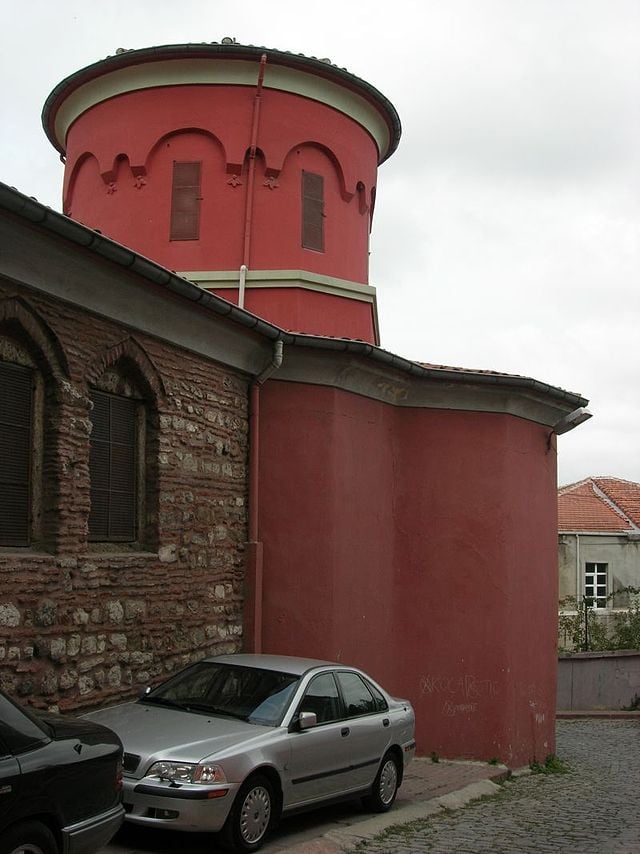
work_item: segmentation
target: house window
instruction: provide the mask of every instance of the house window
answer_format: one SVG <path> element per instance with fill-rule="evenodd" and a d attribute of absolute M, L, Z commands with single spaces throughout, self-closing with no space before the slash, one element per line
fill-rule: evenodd
<path fill-rule="evenodd" d="M 0 362 L 0 546 L 28 546 L 30 542 L 31 464 L 33 420 L 33 392 L 34 382 L 33 373 L 29 368 L 6 362 Z"/>
<path fill-rule="evenodd" d="M 199 239 L 200 209 L 201 195 L 200 191 L 201 181 L 201 162 L 173 162 L 173 180 L 171 206 L 170 237 L 171 241 L 194 240 Z"/>
<path fill-rule="evenodd" d="M 90 447 L 90 466 L 91 506 L 89 520 L 89 540 L 101 542 L 132 542 L 138 539 L 138 447 L 140 442 L 138 424 L 141 405 L 139 400 L 94 390 L 91 395 L 93 409 L 91 414 L 92 428 Z"/>
<path fill-rule="evenodd" d="M 324 199 L 323 180 L 322 176 L 302 170 L 302 247 L 324 252 Z"/>
<path fill-rule="evenodd" d="M 607 608 L 607 589 L 608 563 L 596 563 L 586 562 L 585 567 L 584 594 L 587 599 L 591 601 L 594 608 Z"/>

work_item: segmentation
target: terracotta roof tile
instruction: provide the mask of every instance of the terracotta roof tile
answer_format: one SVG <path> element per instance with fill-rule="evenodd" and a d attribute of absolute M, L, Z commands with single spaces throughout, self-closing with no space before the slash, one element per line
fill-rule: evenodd
<path fill-rule="evenodd" d="M 416 362 L 424 368 L 463 373 L 486 374 L 486 375 L 514 378 L 527 379 L 523 375 L 506 373 L 488 369 L 478 369 L 444 365 L 440 364 L 424 362 Z"/>
<path fill-rule="evenodd" d="M 613 477 L 597 477 L 593 479 L 599 489 L 606 494 L 609 499 L 615 503 L 622 511 L 635 525 L 640 526 L 640 484 Z"/>
<path fill-rule="evenodd" d="M 611 477 L 591 477 L 582 481 L 562 487 L 558 491 L 558 518 L 560 531 L 584 531 L 621 533 L 636 530 L 640 523 L 640 484 Z"/>

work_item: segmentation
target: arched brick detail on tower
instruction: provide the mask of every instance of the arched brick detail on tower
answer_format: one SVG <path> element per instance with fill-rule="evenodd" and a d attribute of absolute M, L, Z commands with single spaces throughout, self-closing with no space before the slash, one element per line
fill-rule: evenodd
<path fill-rule="evenodd" d="M 341 278 L 365 284 L 368 280 L 368 243 L 369 221 L 355 197 L 356 185 L 345 184 L 345 171 L 333 150 L 314 141 L 305 140 L 290 148 L 281 170 L 272 181 L 267 173 L 255 193 L 253 211 L 252 254 L 261 269 L 282 269 L 286 258 L 286 268 L 304 270 L 322 276 Z M 320 251 L 303 247 L 302 237 L 302 172 L 314 173 L 323 179 L 324 249 Z M 301 326 L 290 325 L 283 317 L 279 319 L 285 327 L 320 330 L 306 319 L 301 320 Z M 351 326 L 354 337 L 363 337 L 362 327 Z M 277 298 L 273 292 L 269 295 L 274 305 Z M 255 306 L 257 313 L 263 313 L 263 306 Z M 310 303 L 314 296 L 306 296 Z"/>
<path fill-rule="evenodd" d="M 219 153 L 226 166 L 227 160 L 227 156 L 225 147 L 221 139 L 213 132 L 209 129 L 197 126 L 182 126 L 184 127 L 174 128 L 161 136 L 156 140 L 147 152 L 144 163 L 145 170 L 149 171 L 153 160 L 158 154 L 164 145 L 170 144 L 173 139 L 178 139 L 192 135 L 196 137 L 201 137 L 211 141 Z M 232 164 L 236 167 L 240 164 Z"/>
<path fill-rule="evenodd" d="M 96 188 L 100 185 L 101 171 L 101 166 L 96 157 L 91 151 L 84 151 L 75 161 L 71 166 L 68 162 L 65 177 L 65 182 L 63 194 L 63 209 L 66 215 L 71 216 L 73 212 L 74 198 L 76 190 L 80 181 L 84 179 L 84 175 L 88 172 L 93 173 L 93 178 L 89 174 L 88 183 L 95 183 Z"/>
<path fill-rule="evenodd" d="M 308 140 L 301 141 L 290 147 L 284 159 L 282 166 L 282 174 L 285 174 L 295 160 L 296 155 L 308 150 L 315 150 L 325 155 L 327 159 L 333 167 L 339 184 L 341 197 L 347 202 L 351 201 L 356 191 L 356 186 L 349 187 L 345 170 L 340 160 L 332 148 L 317 141 L 308 139 Z"/>
<path fill-rule="evenodd" d="M 108 186 L 119 179 L 124 180 L 128 177 L 136 174 L 132 166 L 128 155 L 123 152 L 119 152 L 115 157 L 110 167 L 101 173 L 102 180 Z M 140 171 L 138 167 L 138 172 Z"/>

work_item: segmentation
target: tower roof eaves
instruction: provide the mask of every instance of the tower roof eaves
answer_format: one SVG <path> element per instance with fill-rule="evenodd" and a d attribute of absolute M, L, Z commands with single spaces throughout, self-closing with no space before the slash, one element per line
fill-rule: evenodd
<path fill-rule="evenodd" d="M 358 94 L 375 107 L 386 123 L 389 134 L 389 142 L 385 150 L 380 152 L 380 162 L 388 159 L 398 146 L 401 135 L 401 122 L 395 107 L 380 91 L 366 81 L 327 60 L 266 47 L 233 43 L 203 42 L 159 46 L 122 50 L 73 73 L 57 84 L 46 99 L 42 113 L 42 122 L 45 133 L 55 149 L 64 155 L 64 148 L 55 131 L 55 123 L 57 111 L 66 98 L 83 85 L 107 73 L 140 64 L 177 59 L 202 58 L 237 59 L 259 59 L 264 53 L 275 64 L 300 70 L 328 79 Z"/>

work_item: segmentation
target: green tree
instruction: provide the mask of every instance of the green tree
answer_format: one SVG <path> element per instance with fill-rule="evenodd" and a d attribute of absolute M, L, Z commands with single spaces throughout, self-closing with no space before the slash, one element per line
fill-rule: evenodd
<path fill-rule="evenodd" d="M 597 610 L 593 608 L 593 600 L 585 596 L 580 600 L 570 596 L 560 600 L 559 629 L 559 649 L 563 652 L 590 651 L 599 651 L 621 649 L 640 649 L 640 589 L 629 586 L 617 590 L 607 596 L 607 601 L 615 599 L 628 603 L 628 608 L 610 616 L 609 629 Z"/>
<path fill-rule="evenodd" d="M 617 614 L 613 630 L 612 642 L 615 649 L 640 649 L 640 603 L 636 600 L 627 611 Z"/>

